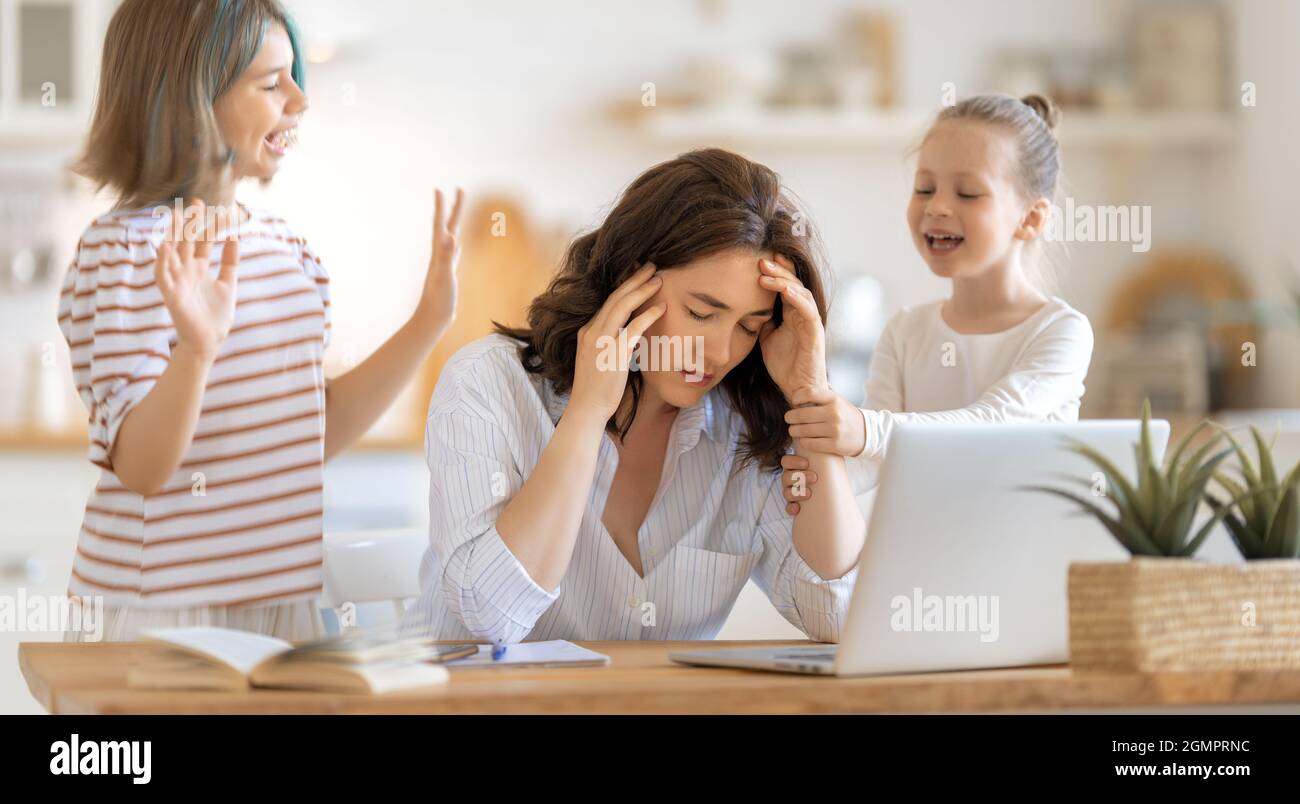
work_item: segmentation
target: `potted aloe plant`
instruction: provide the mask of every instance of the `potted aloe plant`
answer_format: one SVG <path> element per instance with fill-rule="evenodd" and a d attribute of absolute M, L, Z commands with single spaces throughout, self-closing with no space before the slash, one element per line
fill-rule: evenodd
<path fill-rule="evenodd" d="M 1149 428 L 1150 401 L 1143 408 L 1140 442 L 1135 445 L 1136 478 L 1132 481 L 1101 453 L 1078 441 L 1068 447 L 1095 463 L 1106 481 L 1100 502 L 1070 491 L 1040 486 L 1034 488 L 1067 498 L 1095 517 L 1133 557 L 1129 562 L 1072 563 L 1068 583 L 1071 667 L 1076 670 L 1142 671 L 1254 669 L 1300 667 L 1300 561 L 1270 562 L 1249 561 L 1244 565 L 1213 564 L 1192 558 L 1216 526 L 1225 523 L 1240 547 L 1267 544 L 1281 556 L 1283 544 L 1295 545 L 1297 488 L 1279 494 L 1271 460 L 1260 438 L 1261 469 L 1256 472 L 1231 434 L 1206 419 L 1182 438 L 1160 466 L 1155 460 Z M 1219 469 L 1235 451 L 1241 461 L 1242 483 L 1231 480 Z M 1197 510 L 1203 501 L 1212 508 L 1209 519 L 1193 530 Z M 1195 437 L 1212 427 L 1219 431 L 1188 455 Z M 1206 490 L 1213 479 L 1230 494 L 1221 501 Z M 1293 469 L 1288 478 L 1300 482 L 1300 473 Z M 1232 445 L 1215 451 L 1226 437 Z"/>
<path fill-rule="evenodd" d="M 1229 508 L 1223 520 L 1239 552 L 1249 561 L 1280 559 L 1289 560 L 1300 559 L 1300 461 L 1279 480 L 1271 451 L 1258 429 L 1251 425 L 1250 430 L 1256 449 L 1258 469 L 1240 443 L 1226 430 L 1221 431 L 1230 440 L 1240 462 L 1235 467 L 1242 482 L 1233 481 L 1223 472 L 1216 473 L 1215 479 L 1231 498 L 1237 500 L 1235 511 L 1226 503 L 1207 493 L 1206 500 L 1216 512 Z"/>

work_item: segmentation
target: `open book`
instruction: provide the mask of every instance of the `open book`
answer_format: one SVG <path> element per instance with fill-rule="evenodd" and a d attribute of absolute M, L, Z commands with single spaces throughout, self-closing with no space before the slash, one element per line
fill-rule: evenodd
<path fill-rule="evenodd" d="M 362 634 L 331 637 L 300 645 L 256 633 L 215 627 L 183 627 L 146 631 L 145 639 L 167 645 L 172 653 L 165 659 L 137 665 L 128 670 L 128 686 L 137 688 L 242 690 L 252 686 L 326 691 L 382 693 L 434 686 L 448 681 L 448 671 L 436 662 L 474 653 L 478 647 L 470 644 L 452 652 L 426 638 L 393 639 Z"/>

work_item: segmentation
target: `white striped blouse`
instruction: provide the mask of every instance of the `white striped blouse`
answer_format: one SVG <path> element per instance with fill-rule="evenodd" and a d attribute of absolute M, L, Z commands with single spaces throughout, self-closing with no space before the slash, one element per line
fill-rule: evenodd
<path fill-rule="evenodd" d="M 106 605 L 154 608 L 285 603 L 317 597 L 322 585 L 322 474 L 325 394 L 322 357 L 330 329 L 328 277 L 308 247 L 281 219 L 243 206 L 236 313 L 230 333 L 217 354 L 204 391 L 196 431 L 179 467 L 160 492 L 144 497 L 122 486 L 108 458 L 126 415 L 147 395 L 166 367 L 177 336 L 153 277 L 156 249 L 170 228 L 170 212 L 156 218 L 150 209 L 102 215 L 85 231 L 59 297 L 59 325 L 70 348 L 74 381 L 89 412 L 89 459 L 104 470 L 85 508 L 68 594 L 103 596 Z M 216 243 L 211 254 L 212 272 L 217 272 L 223 244 Z"/>
<path fill-rule="evenodd" d="M 430 471 L 430 543 L 420 567 L 421 597 L 408 610 L 403 626 L 444 639 L 532 640 L 563 639 L 627 639 L 688 640 L 711 639 L 718 633 L 747 580 L 752 578 L 784 617 L 814 640 L 837 642 L 858 569 L 838 579 L 824 580 L 802 560 L 792 543 L 793 518 L 786 512 L 777 472 L 763 471 L 754 462 L 733 473 L 743 422 L 717 388 L 678 414 L 671 430 L 660 487 L 637 536 L 644 578 L 631 567 L 600 520 L 619 458 L 610 434 L 603 434 L 594 477 L 571 560 L 558 588 L 550 593 L 535 583 L 504 543 L 494 525 L 500 512 L 532 473 L 566 405 L 567 395 L 556 395 L 548 381 L 523 369 L 514 339 L 494 334 L 463 347 L 444 367 L 428 408 L 426 451 Z"/>

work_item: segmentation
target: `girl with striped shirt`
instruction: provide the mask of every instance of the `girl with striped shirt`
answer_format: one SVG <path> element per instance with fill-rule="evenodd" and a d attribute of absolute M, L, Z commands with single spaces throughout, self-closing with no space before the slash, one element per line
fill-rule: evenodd
<path fill-rule="evenodd" d="M 340 377 L 326 379 L 321 364 L 330 329 L 329 278 L 311 247 L 280 218 L 234 200 L 239 179 L 274 177 L 308 106 L 294 25 L 277 0 L 125 0 L 114 15 L 106 37 L 98 105 L 79 172 L 118 194 L 118 205 L 85 230 L 61 291 L 58 322 L 69 346 L 76 386 L 89 411 L 90 458 L 103 472 L 85 508 L 68 594 L 105 600 L 105 639 L 133 639 L 150 626 L 216 625 L 256 631 L 295 641 L 323 633 L 317 600 L 322 587 L 322 463 L 366 432 L 424 360 L 455 314 L 456 234 L 463 197 L 459 192 L 448 216 L 441 192 L 436 193 L 432 256 L 422 294 L 411 318 L 369 358 Z"/>

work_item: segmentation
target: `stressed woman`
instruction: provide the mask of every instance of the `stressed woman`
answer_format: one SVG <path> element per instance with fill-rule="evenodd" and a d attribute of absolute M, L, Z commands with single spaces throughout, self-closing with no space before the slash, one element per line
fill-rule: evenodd
<path fill-rule="evenodd" d="M 841 630 L 866 532 L 841 456 L 807 452 L 820 489 L 796 519 L 787 514 L 780 484 L 780 458 L 793 447 L 783 417 L 797 390 L 825 386 L 824 327 L 826 304 L 808 225 L 771 170 L 723 150 L 702 150 L 656 165 L 632 183 L 601 226 L 573 242 L 555 279 L 529 308 L 527 329 L 504 328 L 461 349 L 444 367 L 427 412 L 426 446 L 430 475 L 430 545 L 421 565 L 422 598 L 409 610 L 404 624 L 443 639 L 710 639 L 718 632 L 746 581 L 752 577 L 784 617 L 815 640 L 836 642 Z"/>

